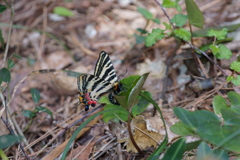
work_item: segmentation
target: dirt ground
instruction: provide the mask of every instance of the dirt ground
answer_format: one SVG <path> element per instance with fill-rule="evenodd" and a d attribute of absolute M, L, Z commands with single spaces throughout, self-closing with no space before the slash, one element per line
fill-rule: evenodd
<path fill-rule="evenodd" d="M 151 93 L 155 101 L 159 102 L 162 92 L 163 86 L 166 85 L 165 98 L 161 107 L 168 127 L 178 121 L 172 111 L 173 106 L 182 107 L 193 111 L 200 109 L 212 110 L 212 102 L 213 96 L 219 94 L 225 97 L 227 91 L 232 90 L 240 93 L 239 87 L 228 86 L 225 82 L 225 78 L 220 71 L 215 71 L 213 65 L 202 57 L 204 68 L 209 78 L 212 78 L 212 87 L 206 90 L 194 90 L 191 86 L 204 78 L 195 66 L 190 47 L 183 43 L 170 64 L 166 63 L 176 46 L 175 38 L 169 38 L 158 41 L 153 47 L 147 47 L 143 44 L 136 44 L 134 34 L 137 28 L 142 28 L 146 25 L 146 30 L 150 31 L 155 28 L 165 28 L 162 24 L 150 23 L 137 11 L 137 7 L 146 8 L 157 18 L 164 22 L 168 22 L 166 17 L 155 1 L 133 0 L 126 1 L 120 0 L 116 1 L 110 0 L 69 0 L 61 1 L 39 0 L 35 1 L 21 0 L 13 2 L 14 10 L 14 16 L 11 22 L 10 9 L 0 14 L 0 26 L 6 44 L 8 37 L 9 25 L 12 21 L 8 58 L 14 54 L 20 55 L 23 59 L 14 59 L 15 65 L 11 70 L 11 80 L 8 90 L 3 93 L 11 101 L 9 105 L 14 125 L 16 130 L 24 130 L 30 120 L 22 115 L 22 110 L 34 110 L 35 105 L 31 97 L 30 88 L 37 88 L 40 92 L 40 104 L 53 112 L 53 120 L 47 113 L 39 113 L 25 133 L 25 140 L 22 144 L 30 157 L 37 159 L 45 158 L 50 159 L 57 158 L 66 144 L 66 140 L 72 135 L 74 128 L 55 140 L 56 135 L 66 126 L 85 115 L 84 107 L 77 106 L 78 101 L 77 97 L 78 93 L 76 78 L 68 77 L 63 75 L 43 74 L 38 74 L 27 77 L 20 85 L 19 82 L 27 75 L 33 71 L 43 69 L 65 69 L 82 73 L 93 74 L 96 61 L 100 52 L 105 51 L 109 54 L 119 79 L 133 75 L 151 72 L 143 88 Z M 89 157 L 96 159 L 118 159 L 120 155 L 124 159 L 130 159 L 137 158 L 137 154 L 127 152 L 123 145 L 118 145 L 119 134 L 110 129 L 109 124 L 104 124 L 100 118 L 92 121 L 84 131 L 72 149 L 68 158 L 85 159 Z M 205 28 L 231 25 L 240 23 L 240 3 L 236 0 L 195 0 L 205 18 Z M 239 29 L 229 34 L 234 40 L 225 44 L 233 53 L 232 62 L 240 52 L 240 34 Z M 149 106 L 144 115 L 160 133 L 164 134 L 162 123 L 157 115 L 152 118 L 153 107 Z M 62 6 L 72 11 L 74 15 L 70 17 L 58 16 L 52 12 L 56 6 Z M 24 159 L 16 145 L 7 151 L 7 155 L 14 159 Z M 198 47 L 213 41 L 208 38 L 194 38 L 194 45 Z M 229 62 L 219 61 L 220 65 L 226 73 L 231 73 L 229 69 Z M 174 9 L 165 9 L 170 18 L 179 13 Z M 9 134 L 6 128 L 0 121 L 0 135 Z M 169 67 L 168 78 L 168 85 L 163 80 L 167 67 Z M 4 50 L 0 49 L 0 64 L 3 64 Z M 184 13 L 186 14 L 184 1 L 179 1 Z M 169 132 L 169 142 L 177 136 Z M 43 147 L 50 142 L 52 143 L 44 148 Z M 193 31 L 199 30 L 193 27 Z M 120 126 L 114 124 L 116 128 Z"/>

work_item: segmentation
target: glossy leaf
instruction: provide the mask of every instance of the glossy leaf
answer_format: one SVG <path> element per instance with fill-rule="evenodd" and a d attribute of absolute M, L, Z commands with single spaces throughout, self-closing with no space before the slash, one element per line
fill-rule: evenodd
<path fill-rule="evenodd" d="M 134 117 L 141 114 L 144 110 L 145 111 L 149 104 L 150 104 L 149 101 L 148 101 L 142 96 L 138 96 L 138 103 L 132 107 L 132 114 Z M 151 93 L 150 93 L 146 91 L 142 91 L 141 94 L 143 94 L 143 95 L 151 97 Z"/>
<path fill-rule="evenodd" d="M 40 94 L 38 90 L 34 88 L 33 87 L 30 91 L 32 96 L 32 98 L 35 104 L 39 104 L 38 103 L 40 99 Z"/>
<path fill-rule="evenodd" d="M 180 139 L 171 145 L 165 154 L 162 160 L 182 160 L 183 154 L 185 150 L 186 145 L 185 141 L 187 141 L 183 138 Z"/>
<path fill-rule="evenodd" d="M 6 82 L 10 82 L 11 76 L 10 71 L 6 68 L 2 68 L 0 71 L 0 76 L 2 80 L 2 81 Z"/>
<path fill-rule="evenodd" d="M 186 8 L 188 16 L 189 22 L 192 25 L 199 28 L 203 28 L 204 22 L 204 18 L 201 11 L 200 10 L 196 4 L 193 0 L 185 0 Z"/>
<path fill-rule="evenodd" d="M 0 149 L 4 149 L 13 145 L 19 141 L 21 140 L 21 136 L 13 135 L 3 135 L 1 136 L 0 137 Z"/>

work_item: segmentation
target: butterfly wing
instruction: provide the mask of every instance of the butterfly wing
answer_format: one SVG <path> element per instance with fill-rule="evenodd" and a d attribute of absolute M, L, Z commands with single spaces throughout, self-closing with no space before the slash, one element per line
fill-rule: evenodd
<path fill-rule="evenodd" d="M 95 67 L 94 75 L 97 77 L 99 77 L 113 84 L 114 83 L 118 81 L 118 79 L 115 71 L 111 61 L 108 55 L 105 51 L 102 51 L 99 56 L 98 60 Z"/>

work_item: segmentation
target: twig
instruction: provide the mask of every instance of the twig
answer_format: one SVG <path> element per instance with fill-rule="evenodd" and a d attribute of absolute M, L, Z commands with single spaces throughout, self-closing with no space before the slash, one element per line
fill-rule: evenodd
<path fill-rule="evenodd" d="M 9 48 L 11 33 L 12 27 L 14 16 L 14 7 L 13 6 L 14 0 L 11 0 L 11 5 L 8 4 L 6 0 L 5 2 L 8 6 L 11 12 L 11 16 L 10 20 L 9 29 L 7 40 L 7 42 L 5 50 L 4 57 L 2 65 L 2 69 L 4 66 L 6 61 Z"/>
<path fill-rule="evenodd" d="M 228 76 L 219 65 L 212 60 L 206 53 L 194 46 L 190 43 L 187 41 L 183 41 L 186 43 L 191 46 L 191 48 L 196 50 L 203 54 L 208 60 L 218 67 L 219 70 L 226 76 Z M 157 0 L 154 1 L 159 5 L 159 6 L 162 10 L 167 18 L 170 24 L 172 25 L 173 29 L 175 29 L 175 27 L 170 21 L 170 19 L 166 12 L 159 1 Z"/>

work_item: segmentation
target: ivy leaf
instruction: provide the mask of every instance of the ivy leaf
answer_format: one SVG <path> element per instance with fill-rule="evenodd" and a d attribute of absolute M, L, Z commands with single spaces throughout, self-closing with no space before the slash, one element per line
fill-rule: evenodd
<path fill-rule="evenodd" d="M 177 7 L 177 3 L 173 1 L 169 0 L 163 0 L 162 6 L 166 8 L 176 8 Z"/>
<path fill-rule="evenodd" d="M 240 72 L 240 62 L 234 61 L 230 64 L 230 67 L 231 69 L 236 71 L 239 72 Z"/>
<path fill-rule="evenodd" d="M 7 68 L 10 69 L 14 67 L 15 65 L 15 63 L 10 59 L 8 59 Z"/>
<path fill-rule="evenodd" d="M 175 29 L 174 32 L 176 36 L 186 41 L 190 41 L 191 37 L 191 33 L 187 30 L 183 28 L 178 28 L 180 29 Z"/>
<path fill-rule="evenodd" d="M 159 40 L 163 38 L 164 36 L 163 30 L 162 30 L 158 28 L 157 29 L 153 29 L 151 34 L 150 32 L 146 38 L 145 42 L 147 47 L 149 47 L 156 43 L 156 40 Z"/>
<path fill-rule="evenodd" d="M 177 14 L 171 19 L 171 23 L 175 23 L 176 26 L 181 27 L 186 24 L 186 19 L 187 21 L 188 17 L 189 16 L 181 14 Z"/>
<path fill-rule="evenodd" d="M 138 6 L 137 10 L 139 13 L 143 15 L 143 17 L 147 18 L 145 19 L 151 20 L 153 17 L 152 13 L 151 13 L 147 10 L 143 8 L 139 7 Z"/>
<path fill-rule="evenodd" d="M 54 13 L 59 15 L 62 16 L 69 17 L 74 15 L 74 13 L 70 10 L 66 8 L 61 6 L 58 6 L 54 8 L 53 11 Z"/>
<path fill-rule="evenodd" d="M 219 40 L 225 39 L 226 36 L 228 32 L 227 28 L 223 28 L 223 29 L 219 31 L 211 29 L 212 30 L 208 31 L 207 36 L 210 37 L 215 37 Z"/>
<path fill-rule="evenodd" d="M 218 46 L 216 45 L 211 45 L 210 44 L 209 49 L 211 49 L 213 54 L 215 55 L 220 52 L 220 50 Z"/>
<path fill-rule="evenodd" d="M 237 86 L 239 86 L 240 84 L 240 75 L 237 75 L 237 77 L 233 79 L 232 78 L 232 83 Z"/>

